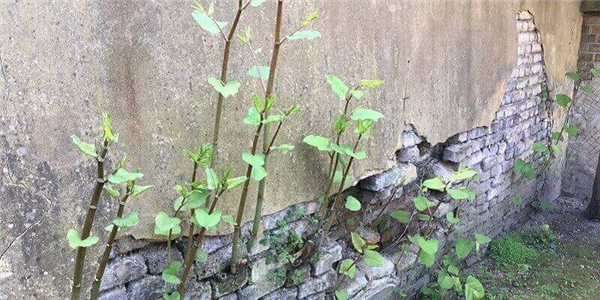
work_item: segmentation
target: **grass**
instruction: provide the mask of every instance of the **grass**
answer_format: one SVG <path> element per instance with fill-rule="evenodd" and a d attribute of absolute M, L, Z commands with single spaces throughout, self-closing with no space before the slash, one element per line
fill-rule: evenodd
<path fill-rule="evenodd" d="M 476 270 L 477 275 L 486 289 L 486 299 L 493 300 L 587 300 L 600 299 L 600 245 L 596 244 L 588 245 L 586 241 L 576 240 L 569 241 L 558 239 L 547 232 L 531 232 L 516 234 L 509 234 L 495 240 L 490 246 L 489 259 L 479 264 Z"/>

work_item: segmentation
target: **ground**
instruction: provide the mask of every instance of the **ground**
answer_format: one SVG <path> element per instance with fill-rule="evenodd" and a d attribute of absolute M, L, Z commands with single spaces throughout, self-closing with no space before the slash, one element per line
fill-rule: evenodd
<path fill-rule="evenodd" d="M 486 299 L 495 300 L 564 300 L 576 299 L 593 300 L 600 299 L 600 222 L 587 220 L 582 214 L 585 208 L 585 202 L 571 198 L 559 198 L 552 212 L 545 212 L 528 225 L 526 230 L 512 233 L 522 239 L 524 243 L 534 250 L 535 255 L 524 264 L 499 264 L 494 259 L 494 254 L 490 252 L 485 260 L 473 267 L 486 289 Z M 548 224 L 555 237 L 554 241 L 539 238 L 539 232 L 543 230 L 544 224 Z"/>

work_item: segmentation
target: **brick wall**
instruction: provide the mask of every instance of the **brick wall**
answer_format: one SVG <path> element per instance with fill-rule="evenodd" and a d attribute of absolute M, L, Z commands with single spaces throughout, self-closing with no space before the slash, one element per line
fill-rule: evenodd
<path fill-rule="evenodd" d="M 208 262 L 196 262 L 188 294 L 188 299 L 242 299 L 299 299 L 306 300 L 329 299 L 338 279 L 337 265 L 342 259 L 357 256 L 346 237 L 349 226 L 368 240 L 379 244 L 386 263 L 376 268 L 369 268 L 361 262 L 357 264 L 356 277 L 343 283 L 351 299 L 399 299 L 401 290 L 413 299 L 423 285 L 433 279 L 430 270 L 420 263 L 414 264 L 417 253 L 413 250 L 400 250 L 400 243 L 406 243 L 404 232 L 413 233 L 401 224 L 392 222 L 388 225 L 374 229 L 368 226 L 384 207 L 389 210 L 411 207 L 420 179 L 435 177 L 448 178 L 456 169 L 469 166 L 479 173 L 479 177 L 468 184 L 476 193 L 476 199 L 460 207 L 460 231 L 452 230 L 443 216 L 454 208 L 452 202 L 445 198 L 429 200 L 442 202 L 435 214 L 439 219 L 432 226 L 433 235 L 440 241 L 440 256 L 452 251 L 455 238 L 470 236 L 476 232 L 493 237 L 528 218 L 533 211 L 529 204 L 538 198 L 538 191 L 543 190 L 543 176 L 532 182 L 521 182 L 513 172 L 514 161 L 520 158 L 531 162 L 538 171 L 541 167 L 541 158 L 529 149 L 535 141 L 547 141 L 552 129 L 542 94 L 545 76 L 541 43 L 532 16 L 527 12 L 522 12 L 517 19 L 519 58 L 496 116 L 490 127 L 480 127 L 455 135 L 442 144 L 432 145 L 427 142 L 427 137 L 418 135 L 418 128 L 407 125 L 402 133 L 403 147 L 397 151 L 397 164 L 388 170 L 363 180 L 345 192 L 355 195 L 362 204 L 362 210 L 341 219 L 359 219 L 351 225 L 336 226 L 330 235 L 330 241 L 320 249 L 318 259 L 310 264 L 295 268 L 296 280 L 273 280 L 269 274 L 293 269 L 278 263 L 268 263 L 266 254 L 274 245 L 258 243 L 247 255 L 248 264 L 235 275 L 228 274 L 227 269 L 231 252 L 231 236 L 209 237 L 203 242 L 203 248 L 209 255 Z M 125 238 L 119 240 L 102 284 L 102 300 L 119 299 L 160 299 L 165 286 L 159 274 L 166 263 L 167 252 L 165 244 L 157 244 Z M 295 205 L 283 211 L 263 217 L 262 221 L 265 232 L 285 240 L 291 231 L 304 236 L 315 231 L 315 227 L 308 217 L 316 212 L 319 206 L 319 202 L 309 202 Z M 172 259 L 181 260 L 182 243 L 177 243 L 170 255 Z M 515 206 L 510 198 L 514 195 L 524 196 L 524 205 Z M 402 177 L 406 179 L 395 194 L 391 192 Z M 241 233 L 247 236 L 251 224 L 245 224 Z M 473 256 L 462 264 L 469 265 L 476 261 L 477 256 Z M 384 204 L 392 194 L 394 199 L 388 207 Z"/>
<path fill-rule="evenodd" d="M 595 78 L 581 84 L 590 86 L 597 92 L 592 95 L 581 93 L 575 98 L 575 105 L 571 116 L 572 120 L 580 129 L 579 136 L 569 139 L 565 172 L 563 179 L 563 193 L 569 196 L 574 196 L 587 202 L 591 196 L 594 176 L 600 151 L 600 92 L 600 78 Z M 600 13 L 584 14 L 579 61 L 579 69 L 584 73 L 588 72 L 591 67 L 600 68 Z"/>

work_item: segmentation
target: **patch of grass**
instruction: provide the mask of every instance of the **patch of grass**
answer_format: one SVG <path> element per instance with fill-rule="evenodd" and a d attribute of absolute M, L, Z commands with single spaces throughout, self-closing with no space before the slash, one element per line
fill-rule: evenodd
<path fill-rule="evenodd" d="M 491 243 L 489 249 L 489 256 L 497 263 L 509 266 L 516 266 L 526 264 L 537 255 L 537 251 L 535 249 L 524 244 L 519 236 L 515 234 L 510 234 L 494 239 Z"/>

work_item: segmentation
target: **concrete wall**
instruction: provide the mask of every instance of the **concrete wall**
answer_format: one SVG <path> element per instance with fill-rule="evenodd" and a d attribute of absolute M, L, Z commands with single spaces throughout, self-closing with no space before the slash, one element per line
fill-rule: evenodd
<path fill-rule="evenodd" d="M 71 133 L 89 139 L 96 133 L 100 112 L 110 111 L 121 134 L 119 147 L 113 152 L 112 163 L 125 152 L 131 153 L 130 168 L 139 168 L 146 175 L 143 182 L 156 185 L 153 191 L 131 203 L 131 209 L 141 214 L 141 225 L 128 233 L 137 238 L 155 238 L 151 233 L 153 218 L 158 211 L 167 210 L 175 195 L 170 187 L 185 180 L 191 171 L 182 149 L 210 140 L 216 94 L 204 80 L 218 73 L 221 44 L 194 25 L 188 1 L 58 1 L 42 5 L 34 1 L 1 1 L 0 6 L 0 88 L 0 155 L 2 171 L 0 202 L 0 249 L 7 249 L 0 261 L 0 278 L 14 293 L 31 298 L 60 298 L 72 270 L 64 264 L 74 257 L 64 240 L 66 229 L 80 226 L 92 186 L 93 162 L 79 155 L 68 139 Z M 274 157 L 270 168 L 280 170 L 270 178 L 264 214 L 277 212 L 295 203 L 316 199 L 323 190 L 324 158 L 299 143 L 308 133 L 327 134 L 326 127 L 340 107 L 324 80 L 325 74 L 337 74 L 349 84 L 359 79 L 376 77 L 387 81 L 382 89 L 368 96 L 363 105 L 383 111 L 385 117 L 366 146 L 369 158 L 355 167 L 352 175 L 357 179 L 392 166 L 395 151 L 401 147 L 401 134 L 405 123 L 413 124 L 421 135 L 434 144 L 473 128 L 490 125 L 505 93 L 512 70 L 519 63 L 514 15 L 521 9 L 529 9 L 538 21 L 551 87 L 560 89 L 564 72 L 575 67 L 581 20 L 577 2 L 393 1 L 290 1 L 286 6 L 285 28 L 293 28 L 299 18 L 316 9 L 323 15 L 316 25 L 324 37 L 316 42 L 289 43 L 283 51 L 276 89 L 283 104 L 300 103 L 301 111 L 281 138 L 298 146 L 296 153 Z M 240 153 L 248 151 L 250 127 L 241 124 L 254 84 L 245 74 L 251 64 L 236 43 L 229 77 L 242 82 L 243 91 L 226 102 L 221 157 L 241 168 Z M 267 62 L 270 34 L 260 32 L 271 28 L 275 5 L 271 1 L 243 16 L 242 23 L 255 29 L 258 46 L 265 50 L 261 60 Z M 117 205 L 106 201 L 98 216 L 94 232 L 99 234 Z M 222 1 L 216 7 L 216 17 L 227 21 L 233 14 L 231 1 Z M 237 194 L 224 198 L 222 209 L 230 212 L 237 204 Z M 247 211 L 253 210 L 252 200 Z"/>

